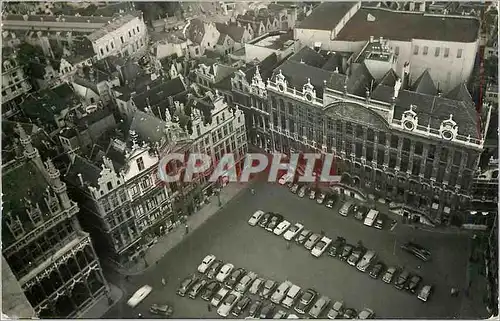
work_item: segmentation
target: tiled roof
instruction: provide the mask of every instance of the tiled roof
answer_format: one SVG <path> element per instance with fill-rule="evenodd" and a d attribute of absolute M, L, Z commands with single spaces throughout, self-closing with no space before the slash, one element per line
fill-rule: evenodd
<path fill-rule="evenodd" d="M 326 62 L 326 59 L 320 54 L 307 46 L 306 46 L 291 56 L 288 60 L 300 63 L 304 63 L 310 66 L 312 66 L 318 68 L 322 68 Z"/>
<path fill-rule="evenodd" d="M 267 57 L 258 64 L 259 68 L 259 72 L 261 76 L 264 81 L 271 78 L 273 74 L 273 71 L 279 64 L 280 63 L 276 53 L 273 53 Z M 245 75 L 246 79 L 250 84 L 252 80 L 256 70 L 256 66 L 255 65 L 245 70 Z"/>
<path fill-rule="evenodd" d="M 324 30 L 333 30 L 337 25 L 340 21 L 347 13 L 357 2 L 324 2 L 316 7 L 311 14 L 302 21 L 297 28 L 303 29 Z"/>
<path fill-rule="evenodd" d="M 386 86 L 393 87 L 395 84 L 398 78 L 399 78 L 393 69 L 391 68 L 382 78 L 380 81 L 380 85 L 384 85 Z"/>
<path fill-rule="evenodd" d="M 216 27 L 218 31 L 222 34 L 226 34 L 232 39 L 236 42 L 240 42 L 241 41 L 245 31 L 245 28 L 237 25 L 236 23 L 215 23 Z"/>
<path fill-rule="evenodd" d="M 107 24 L 98 30 L 95 31 L 86 37 L 93 42 L 97 40 L 102 38 L 112 32 L 113 32 L 121 27 L 125 24 L 131 21 L 136 18 L 136 14 L 127 13 L 126 15 L 119 17 L 114 18 L 109 24 Z"/>
<path fill-rule="evenodd" d="M 477 40 L 479 28 L 479 21 L 472 18 L 445 17 L 428 15 L 421 13 L 383 10 L 375 8 L 361 8 L 357 12 L 346 24 L 339 33 L 335 39 L 341 41 L 366 41 L 370 36 L 381 37 L 392 40 L 405 41 L 409 41 L 413 39 L 420 39 L 440 41 L 461 42 L 466 42 L 470 43 Z M 367 21 L 368 14 L 374 17 L 376 21 Z"/>
<path fill-rule="evenodd" d="M 360 64 L 353 64 L 348 68 L 348 72 L 349 76 L 339 73 L 335 72 L 331 73 L 331 76 L 327 84 L 329 88 L 339 91 L 344 91 L 344 86 L 347 86 L 347 92 L 351 94 L 357 95 L 363 97 L 366 95 L 366 90 L 371 87 L 371 85 L 373 78 L 363 62 Z"/>
<path fill-rule="evenodd" d="M 412 88 L 411 89 L 416 92 L 430 95 L 434 95 L 438 92 L 431 77 L 428 70 L 426 69 L 416 81 L 412 84 Z"/>
<path fill-rule="evenodd" d="M 144 141 L 150 143 L 155 142 L 159 142 L 163 139 L 165 139 L 165 135 L 164 133 L 166 126 L 166 122 L 163 121 L 154 116 L 141 111 L 136 111 L 134 115 L 129 129 L 135 131 L 141 141 Z"/>
<path fill-rule="evenodd" d="M 69 165 L 65 175 L 65 179 L 73 185 L 76 186 L 81 186 L 81 183 L 78 174 L 82 174 L 83 181 L 91 186 L 98 187 L 98 180 L 101 174 L 102 169 L 95 164 L 88 160 L 78 155 L 76 155 Z"/>
<path fill-rule="evenodd" d="M 186 31 L 186 37 L 192 41 L 192 42 L 197 44 L 201 44 L 202 41 L 205 34 L 205 27 L 203 22 L 199 19 L 191 19 Z"/>
<path fill-rule="evenodd" d="M 168 101 L 168 97 L 172 97 L 182 92 L 187 91 L 184 83 L 180 77 L 178 77 L 162 83 L 156 86 L 151 88 L 143 93 L 137 95 L 132 98 L 136 106 L 140 110 L 144 110 L 149 106 L 154 108 L 155 106 L 164 104 Z"/>
<path fill-rule="evenodd" d="M 60 16 L 62 17 L 47 15 L 28 15 L 26 22 L 38 22 L 42 21 L 47 22 L 58 22 L 58 18 L 61 19 L 64 19 L 64 22 L 61 20 L 59 22 L 63 23 L 88 23 L 88 20 L 90 20 L 90 23 L 107 23 L 109 17 L 84 16 L 77 17 L 73 16 L 67 15 L 69 16 Z M 17 15 L 11 14 L 2 17 L 2 20 L 23 21 L 25 21 L 23 15 Z"/>

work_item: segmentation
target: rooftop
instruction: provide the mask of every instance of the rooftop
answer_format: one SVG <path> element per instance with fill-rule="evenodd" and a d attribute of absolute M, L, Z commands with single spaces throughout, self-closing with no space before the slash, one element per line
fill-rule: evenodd
<path fill-rule="evenodd" d="M 136 18 L 136 15 L 134 15 L 129 13 L 125 15 L 115 18 L 108 24 L 97 30 L 91 34 L 86 37 L 91 41 L 95 41 L 122 27 L 125 24 L 131 21 Z"/>
<path fill-rule="evenodd" d="M 357 3 L 355 2 L 323 2 L 313 10 L 313 12 L 301 22 L 297 28 L 303 29 L 324 30 L 333 30 L 350 9 Z"/>
<path fill-rule="evenodd" d="M 293 30 L 288 32 L 272 32 L 260 38 L 257 38 L 255 42 L 251 42 L 251 44 L 256 46 L 263 47 L 274 50 L 283 50 L 288 48 L 294 44 L 293 35 Z"/>
<path fill-rule="evenodd" d="M 478 37 L 479 25 L 479 20 L 466 17 L 455 17 L 449 16 L 445 17 L 413 12 L 395 11 L 372 8 L 361 8 L 357 12 L 347 23 L 337 36 L 335 40 L 346 41 L 363 41 L 369 39 L 370 36 L 381 37 L 392 40 L 407 41 L 414 39 L 420 39 L 440 41 L 459 42 L 475 42 Z M 373 21 L 368 21 L 368 16 Z"/>
<path fill-rule="evenodd" d="M 366 59 L 379 61 L 386 62 L 390 61 L 392 55 L 390 51 L 383 42 L 377 41 L 369 42 L 368 41 L 367 45 L 357 58 L 356 62 L 360 63 Z"/>

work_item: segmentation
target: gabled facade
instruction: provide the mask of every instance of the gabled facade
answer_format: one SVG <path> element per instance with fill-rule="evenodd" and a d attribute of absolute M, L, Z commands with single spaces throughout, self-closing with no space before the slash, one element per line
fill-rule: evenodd
<path fill-rule="evenodd" d="M 24 73 L 23 68 L 19 63 L 16 53 L 11 48 L 4 47 L 2 50 L 2 113 L 3 117 L 11 117 L 19 112 L 19 106 L 23 100 L 22 96 L 30 91 L 32 87 L 28 78 Z"/>

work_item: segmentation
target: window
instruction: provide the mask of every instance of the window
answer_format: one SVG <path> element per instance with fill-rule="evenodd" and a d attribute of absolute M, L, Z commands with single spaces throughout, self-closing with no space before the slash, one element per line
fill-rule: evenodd
<path fill-rule="evenodd" d="M 107 188 L 108 190 L 112 190 L 113 188 L 112 182 L 107 182 Z"/>
<path fill-rule="evenodd" d="M 2 91 L 2 96 L 6 96 L 6 91 L 4 91 L 6 90 Z"/>
<path fill-rule="evenodd" d="M 124 39 L 123 36 L 120 36 L 121 41 L 122 45 L 124 43 Z"/>
<path fill-rule="evenodd" d="M 136 34 L 136 30 L 134 29 L 132 29 L 134 36 Z"/>
<path fill-rule="evenodd" d="M 143 179 L 141 183 L 141 187 L 144 189 L 146 189 L 153 184 L 152 183 L 151 177 L 147 177 Z"/>
<path fill-rule="evenodd" d="M 139 31 L 140 33 L 140 29 L 138 25 L 136 29 L 138 33 Z"/>
<path fill-rule="evenodd" d="M 144 167 L 144 162 L 141 156 L 140 158 L 136 160 L 137 166 L 139 170 L 140 171 L 144 170 L 145 166 Z"/>
<path fill-rule="evenodd" d="M 427 55 L 428 53 L 428 46 L 424 46 L 423 49 L 423 55 Z"/>
<path fill-rule="evenodd" d="M 104 55 L 104 51 L 103 48 L 100 48 L 100 51 L 101 55 Z"/>
<path fill-rule="evenodd" d="M 437 58 L 440 54 L 440 48 L 438 47 L 436 47 L 435 51 L 435 55 Z"/>
<path fill-rule="evenodd" d="M 129 29 L 128 33 L 129 37 L 132 37 L 131 32 Z"/>
<path fill-rule="evenodd" d="M 413 51 L 414 55 L 418 55 L 419 49 L 419 48 L 416 44 L 414 47 L 414 53 Z"/>
<path fill-rule="evenodd" d="M 461 58 L 462 56 L 463 49 L 458 49 L 457 54 L 457 58 Z"/>
<path fill-rule="evenodd" d="M 199 123 L 196 127 L 196 131 L 198 137 L 199 136 L 201 135 L 201 131 Z"/>
<path fill-rule="evenodd" d="M 114 42 L 111 42 L 110 44 L 112 49 L 114 49 Z"/>
<path fill-rule="evenodd" d="M 110 46 L 106 45 L 106 52 L 110 53 L 109 52 L 109 47 Z"/>
<path fill-rule="evenodd" d="M 132 196 L 139 194 L 140 190 L 138 185 L 134 185 L 132 188 Z"/>
<path fill-rule="evenodd" d="M 449 48 L 445 48 L 444 52 L 444 56 L 445 58 L 449 56 L 449 53 L 450 49 Z"/>

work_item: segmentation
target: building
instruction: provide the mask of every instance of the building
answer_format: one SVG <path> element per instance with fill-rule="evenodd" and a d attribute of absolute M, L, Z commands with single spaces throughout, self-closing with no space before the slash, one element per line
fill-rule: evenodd
<path fill-rule="evenodd" d="M 46 15 L 9 14 L 3 17 L 3 30 L 10 30 L 15 31 L 22 30 L 43 31 L 64 32 L 77 32 L 89 34 L 104 27 L 109 21 L 111 17 L 85 16 L 72 16 L 60 15 L 56 16 Z"/>
<path fill-rule="evenodd" d="M 332 2 L 319 5 L 294 31 L 294 38 L 299 40 L 302 44 L 312 47 L 316 45 L 325 50 L 358 52 L 363 48 L 370 37 L 378 38 L 382 37 L 387 40 L 387 46 L 391 48 L 398 59 L 396 70 L 400 76 L 399 72 L 408 63 L 410 81 L 415 81 L 425 69 L 429 69 L 431 77 L 441 91 L 449 91 L 463 82 L 467 82 L 472 72 L 479 44 L 479 21 L 476 17 L 467 16 L 435 15 L 418 12 L 395 11 L 373 7 L 363 7 L 361 2 L 353 3 Z"/>
<path fill-rule="evenodd" d="M 215 23 L 204 22 L 197 18 L 189 20 L 188 24 L 184 27 L 183 32 L 183 38 L 189 39 L 191 43 L 189 47 L 189 57 L 198 57 L 203 55 L 207 49 L 214 49 L 218 40 L 220 36 L 220 32 L 217 29 Z"/>
<path fill-rule="evenodd" d="M 222 54 L 228 54 L 232 52 L 241 48 L 246 42 L 250 41 L 253 37 L 251 31 L 248 27 L 244 27 L 236 23 L 225 22 L 227 23 L 216 23 L 216 27 L 220 34 L 217 43 L 215 47 L 215 51 Z"/>
<path fill-rule="evenodd" d="M 39 318 L 66 318 L 77 317 L 89 307 L 109 293 L 109 288 L 103 274 L 88 233 L 82 230 L 76 216 L 79 211 L 78 205 L 68 196 L 65 183 L 61 181 L 59 172 L 50 159 L 43 163 L 37 149 L 33 147 L 30 138 L 20 124 L 17 128 L 18 138 L 23 148 L 24 158 L 3 169 L 2 178 L 3 201 L 2 236 L 2 253 L 29 302 Z"/>
<path fill-rule="evenodd" d="M 19 112 L 18 106 L 20 105 L 23 99 L 23 95 L 29 92 L 32 88 L 30 81 L 23 71 L 23 66 L 21 66 L 17 58 L 16 52 L 12 49 L 8 47 L 3 47 L 2 50 L 2 117 L 11 117 Z"/>
<path fill-rule="evenodd" d="M 293 39 L 293 32 L 276 31 L 267 33 L 244 44 L 245 62 L 249 63 L 255 60 L 261 61 L 263 60 L 272 54 L 276 54 L 279 60 L 283 60 L 299 49 L 299 42 Z"/>

